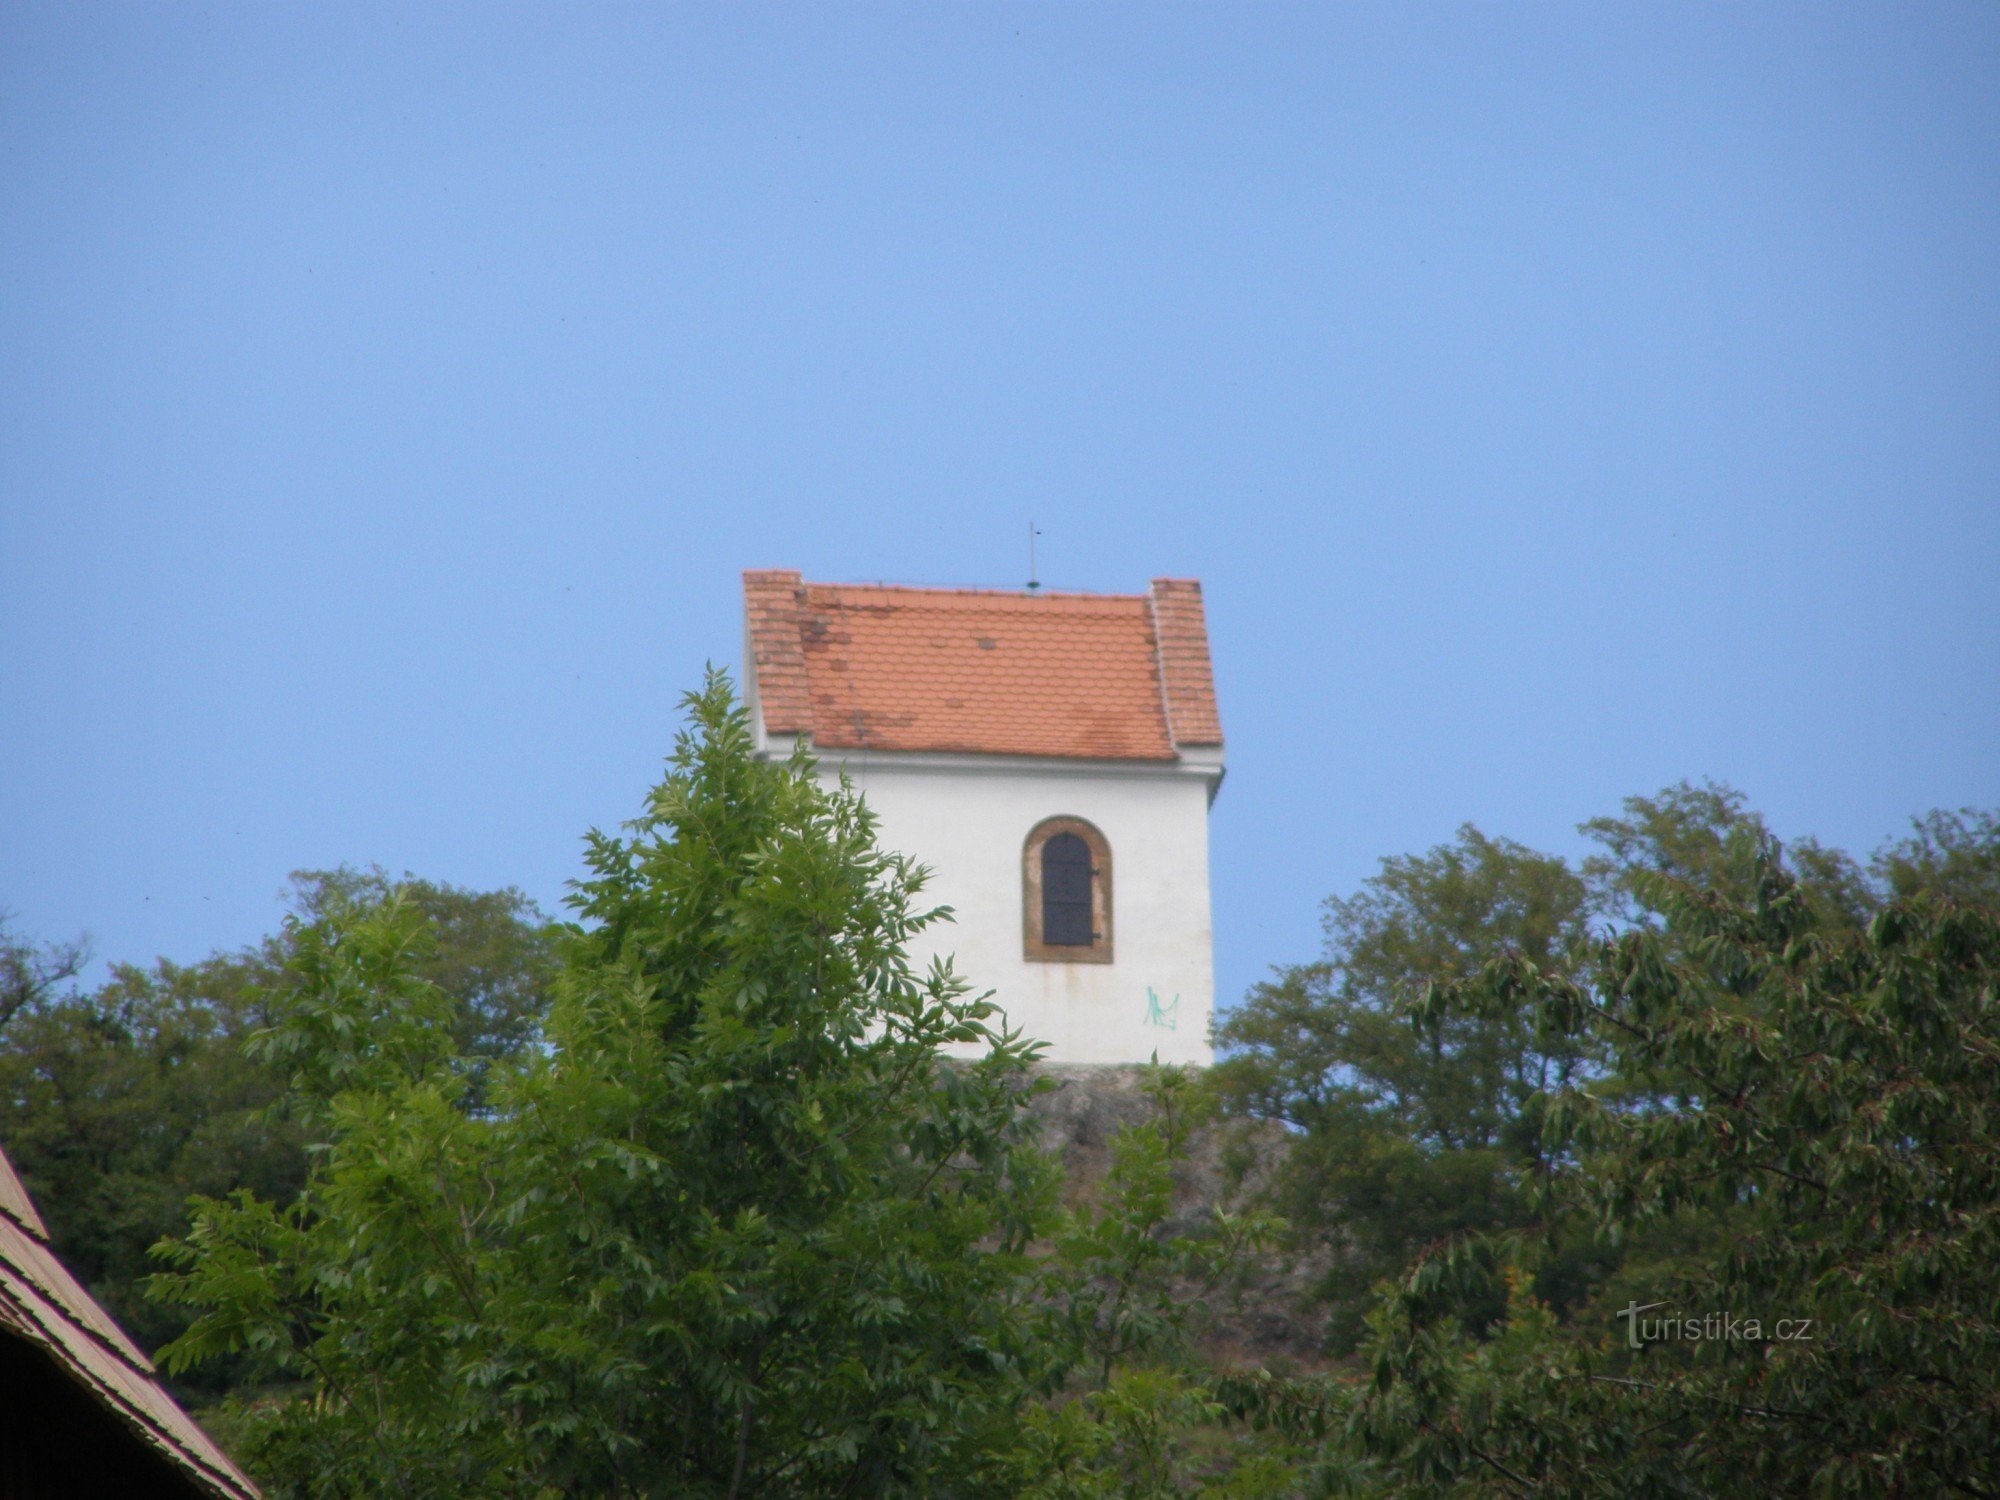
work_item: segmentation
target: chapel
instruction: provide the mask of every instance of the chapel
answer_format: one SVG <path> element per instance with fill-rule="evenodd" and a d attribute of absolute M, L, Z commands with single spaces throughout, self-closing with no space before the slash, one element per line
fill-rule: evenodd
<path fill-rule="evenodd" d="M 829 781 L 845 772 L 879 818 L 881 843 L 931 867 L 925 899 L 953 907 L 953 921 L 932 926 L 910 954 L 919 970 L 941 954 L 979 991 L 993 990 L 1011 1025 L 1046 1043 L 1045 1060 L 1058 1064 L 1209 1063 L 1213 981 L 1207 814 L 1224 774 L 1223 748 L 1200 584 L 1193 580 L 1156 578 L 1146 593 L 1114 594 L 808 583 L 794 570 L 746 571 L 744 688 L 761 757 L 783 759 L 803 742 Z"/>

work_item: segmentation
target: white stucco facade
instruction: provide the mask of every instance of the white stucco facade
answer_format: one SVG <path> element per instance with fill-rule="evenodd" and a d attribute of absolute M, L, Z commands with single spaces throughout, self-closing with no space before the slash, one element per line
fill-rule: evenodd
<path fill-rule="evenodd" d="M 1223 777 L 1223 748 L 1199 581 L 1156 577 L 1144 595 L 809 583 L 791 569 L 745 570 L 745 695 L 759 755 L 780 760 L 804 743 L 828 782 L 846 774 L 877 818 L 879 842 L 930 870 L 923 901 L 952 910 L 913 943 L 910 958 L 920 969 L 941 957 L 980 994 L 991 993 L 1011 1028 L 1044 1045 L 1043 1059 L 1065 1065 L 1208 1064 L 1214 992 L 1207 813 Z"/>
<path fill-rule="evenodd" d="M 992 989 L 1011 1026 L 1046 1044 L 1047 1061 L 1114 1065 L 1149 1061 L 1206 1066 L 1212 1059 L 1209 1032 L 1214 990 L 1208 851 L 1208 808 L 1221 773 L 1220 756 L 1161 764 L 1082 763 L 1021 757 L 827 751 L 819 771 L 830 782 L 844 769 L 879 819 L 882 846 L 913 856 L 933 871 L 925 898 L 955 910 L 951 922 L 936 924 L 910 954 L 919 970 L 941 955 L 980 992 Z M 1109 963 L 1032 959 L 1025 954 L 1023 850 L 1032 829 L 1050 817 L 1078 817 L 1099 829 L 1111 851 L 1112 957 Z M 787 736 L 760 746 L 767 755 L 788 756 L 792 742 Z"/>

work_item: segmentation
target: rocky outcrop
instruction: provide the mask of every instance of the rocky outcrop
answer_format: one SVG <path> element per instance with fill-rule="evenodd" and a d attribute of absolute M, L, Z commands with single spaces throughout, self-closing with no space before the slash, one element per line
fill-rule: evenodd
<path fill-rule="evenodd" d="M 1226 1366 L 1299 1370 L 1322 1367 L 1323 1317 L 1312 1309 L 1307 1293 L 1321 1270 L 1316 1261 L 1281 1247 L 1248 1268 L 1238 1284 L 1206 1293 L 1199 1342 L 1207 1357 Z M 1032 1100 L 1028 1112 L 1040 1124 L 1042 1147 L 1057 1154 L 1065 1170 L 1065 1193 L 1073 1204 L 1091 1202 L 1111 1165 L 1113 1140 L 1120 1130 L 1154 1122 L 1159 1108 L 1145 1090 L 1145 1067 L 1044 1064 L 1037 1074 L 1055 1085 Z M 1195 1128 L 1175 1175 L 1175 1193 L 1166 1233 L 1200 1235 L 1211 1231 L 1216 1210 L 1241 1211 L 1251 1207 L 1290 1147 L 1290 1136 L 1281 1127 L 1263 1122 L 1213 1121 Z"/>

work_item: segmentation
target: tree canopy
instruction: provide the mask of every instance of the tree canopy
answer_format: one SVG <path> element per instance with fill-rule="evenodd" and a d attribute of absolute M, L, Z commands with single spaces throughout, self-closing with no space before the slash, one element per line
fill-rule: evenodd
<path fill-rule="evenodd" d="M 1472 979 L 1432 990 L 1422 1020 L 1529 1010 L 1555 1028 L 1601 1041 L 1616 1079 L 1640 1082 L 1661 1107 L 1630 1108 L 1591 1084 L 1558 1091 L 1546 1112 L 1538 1234 L 1457 1242 L 1422 1260 L 1379 1314 L 1374 1383 L 1349 1412 L 1349 1434 L 1405 1474 L 1456 1492 L 1566 1496 L 1769 1492 L 1867 1496 L 2000 1493 L 2000 1154 L 1995 1154 L 1995 1100 L 2000 1098 L 2000 913 L 1924 893 L 1891 902 L 1859 933 L 1828 930 L 1798 882 L 1768 863 L 1748 900 L 1681 885 L 1665 899 L 1665 927 L 1605 939 L 1554 970 L 1503 957 Z M 1680 1254 L 1655 1256 L 1563 1331 L 1508 1269 L 1533 1267 L 1555 1223 L 1579 1219 L 1615 1245 L 1702 1220 L 1727 1231 L 1696 1236 Z M 1504 1325 L 1473 1347 L 1451 1313 L 1466 1283 L 1498 1281 L 1513 1291 Z"/>
<path fill-rule="evenodd" d="M 552 981 L 554 932 L 544 916 L 518 891 L 474 892 L 411 877 L 393 883 L 381 871 L 342 869 L 294 874 L 286 927 L 257 946 L 188 964 L 115 965 L 108 981 L 86 991 L 75 986 L 81 945 L 46 950 L 15 940 L 0 961 L 8 1002 L 0 1005 L 0 1137 L 42 1207 L 59 1253 L 142 1344 L 156 1348 L 184 1330 L 185 1316 L 142 1295 L 153 1242 L 186 1229 L 190 1194 L 222 1195 L 240 1186 L 281 1202 L 290 1198 L 305 1176 L 304 1138 L 289 1103 L 286 1071 L 244 1050 L 251 1038 L 274 1021 L 296 987 L 300 944 L 326 919 L 380 903 L 393 888 L 430 931 L 421 970 L 445 998 L 446 1023 L 465 1053 L 484 1062 L 516 1051 L 536 1034 Z M 244 1375 L 241 1366 L 224 1362 L 185 1377 L 191 1394 L 210 1395 Z"/>
<path fill-rule="evenodd" d="M 1350 1355 L 1364 1346 L 1378 1283 L 1397 1278 L 1428 1248 L 1456 1237 L 1518 1229 L 1540 1221 L 1532 1185 L 1548 1165 L 1545 1108 L 1566 1090 L 1588 1085 L 1630 1107 L 1677 1108 L 1677 1096 L 1657 1077 L 1620 1070 L 1602 1034 L 1554 1025 L 1536 1008 L 1453 1010 L 1414 1027 L 1415 1004 L 1428 986 L 1463 980 L 1500 957 L 1549 971 L 1571 962 L 1595 934 L 1649 931 L 1671 950 L 1690 940 L 1668 914 L 1686 891 L 1749 903 L 1772 868 L 1781 867 L 1817 932 L 1855 936 L 1894 899 L 1926 892 L 2000 905 L 2000 820 L 1975 810 L 1930 813 L 1864 861 L 1806 838 L 1784 850 L 1740 792 L 1721 783 L 1680 783 L 1580 825 L 1595 850 L 1576 865 L 1464 825 L 1454 840 L 1420 855 L 1388 858 L 1356 894 L 1327 900 L 1323 957 L 1280 969 L 1218 1022 L 1215 1085 L 1232 1112 L 1283 1121 L 1296 1133 L 1277 1173 L 1273 1199 L 1294 1227 L 1296 1249 L 1318 1256 L 1332 1352 Z M 1610 1248 L 1574 1223 L 1564 1223 L 1556 1246 L 1536 1263 L 1528 1290 L 1563 1315 L 1593 1294 L 1635 1250 Z M 1502 1315 L 1506 1289 L 1491 1279 L 1469 1284 L 1456 1315 L 1478 1331 Z M 1722 1232 L 1714 1218 L 1644 1231 L 1665 1244 Z"/>
<path fill-rule="evenodd" d="M 199 1395 L 233 1389 L 223 1431 L 271 1494 L 1146 1497 L 1371 1494 L 2000 1494 L 2000 1149 L 2000 818 L 1973 810 L 1930 813 L 1864 860 L 1804 838 L 1785 849 L 1733 788 L 1684 782 L 1581 825 L 1595 852 L 1575 863 L 1466 826 L 1429 852 L 1387 859 L 1357 893 L 1327 901 L 1322 957 L 1278 971 L 1217 1028 L 1226 1058 L 1205 1081 L 1159 1071 L 1149 1118 L 1117 1134 L 1106 1179 L 1066 1207 L 1029 1122 L 1034 1048 L 944 964 L 913 972 L 906 944 L 930 920 L 921 868 L 876 847 L 872 817 L 850 787 L 753 756 L 744 710 L 713 676 L 641 814 L 618 834 L 591 834 L 569 924 L 551 924 L 524 899 L 345 869 L 298 876 L 284 931 L 253 950 L 74 984 L 80 949 L 0 942 L 0 1126 L 73 1265 Z M 1194 1341 L 1208 1304 L 1274 1243 L 1317 1266 L 1332 1368 L 1280 1377 L 1210 1361 Z M 1212 1108 L 1261 1117 L 1271 1215 L 1218 1213 L 1190 1236 L 1172 1210 L 1193 1137 Z M 136 1300 L 147 1241 L 163 1237 L 154 1302 Z"/>
<path fill-rule="evenodd" d="M 435 1493 L 665 1495 L 972 1493 L 1026 1386 L 1024 1241 L 1041 1203 L 1034 1173 L 1014 1174 L 1025 1043 L 993 1031 L 993 1010 L 944 967 L 913 974 L 902 948 L 926 919 L 918 870 L 873 846 L 872 820 L 854 793 L 750 756 L 747 721 L 720 679 L 695 698 L 667 778 L 623 836 L 593 835 L 553 1009 L 545 1045 L 487 1069 L 488 1109 L 462 1108 L 469 1073 L 438 988 L 421 974 L 427 924 L 399 897 L 303 929 L 293 991 L 260 1046 L 288 1070 L 318 1152 L 302 1193 L 287 1205 L 245 1194 L 204 1204 L 157 1287 L 200 1314 L 165 1356 L 170 1367 L 246 1349 L 307 1384 L 307 1395 L 253 1410 L 243 1428 L 252 1462 L 287 1494 Z M 947 1066 L 941 1048 L 971 1041 L 979 1058 Z"/>
<path fill-rule="evenodd" d="M 2000 907 L 1989 885 L 2000 827 L 1981 813 L 1931 814 L 1864 863 L 1806 840 L 1789 857 L 1730 788 L 1682 785 L 1584 826 L 1603 848 L 1580 871 L 1596 927 L 1539 949 L 1482 926 L 1495 939 L 1477 965 L 1403 963 L 1372 1008 L 1408 1027 L 1407 1046 L 1449 1058 L 1467 1034 L 1523 1038 L 1574 1062 L 1517 1098 L 1517 1134 L 1495 1176 L 1505 1194 L 1409 1252 L 1352 1311 L 1365 1374 L 1291 1380 L 1229 1378 L 1221 1392 L 1236 1412 L 1350 1459 L 1362 1491 L 1548 1496 L 2000 1493 L 2000 1150 Z M 1326 971 L 1379 952 L 1455 881 L 1475 838 L 1465 833 L 1457 850 L 1387 864 L 1365 901 L 1330 908 L 1371 913 L 1361 942 L 1336 925 Z M 1350 1120 L 1369 1108 L 1372 1052 L 1326 1051 L 1314 1076 L 1348 1112 L 1301 1116 L 1303 1177 L 1292 1193 L 1337 1190 L 1361 1171 L 1320 1168 L 1358 1139 Z M 1326 1222 L 1337 1250 L 1359 1259 L 1375 1204 L 1349 1197 Z M 1488 1166 L 1464 1146 L 1410 1144 L 1430 1173 Z M 1283 1033 L 1243 1029 L 1237 1044 L 1277 1052 Z M 1364 992 L 1358 979 L 1332 984 L 1332 1007 Z M 1412 902 L 1397 882 L 1421 869 L 1426 889 Z M 1253 1050 L 1249 1077 L 1283 1077 Z M 1398 1206 L 1382 1222 L 1413 1222 Z"/>
<path fill-rule="evenodd" d="M 1530 1102 L 1574 1073 L 1585 1053 L 1521 1018 L 1464 1018 L 1420 1036 L 1410 1025 L 1401 1002 L 1425 982 L 1467 976 L 1493 955 L 1518 950 L 1545 962 L 1581 933 L 1587 910 L 1584 882 L 1561 861 L 1466 825 L 1454 841 L 1420 856 L 1387 859 L 1359 894 L 1325 904 L 1326 957 L 1279 971 L 1216 1025 L 1216 1041 L 1226 1052 L 1214 1084 L 1237 1110 L 1285 1121 L 1299 1132 L 1279 1174 L 1276 1203 L 1306 1241 L 1329 1247 L 1331 1260 L 1320 1291 L 1331 1308 L 1334 1347 L 1344 1352 L 1357 1346 L 1375 1283 L 1400 1271 L 1420 1248 L 1446 1234 L 1521 1222 L 1527 1211 L 1509 1173 L 1537 1150 Z"/>

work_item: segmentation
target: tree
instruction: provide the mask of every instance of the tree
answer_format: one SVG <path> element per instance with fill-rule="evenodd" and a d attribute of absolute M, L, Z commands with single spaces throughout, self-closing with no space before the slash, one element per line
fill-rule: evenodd
<path fill-rule="evenodd" d="M 1445 1235 L 1522 1222 L 1527 1211 L 1509 1173 L 1540 1149 L 1532 1100 L 1575 1074 L 1587 1054 L 1519 1017 L 1469 1016 L 1420 1036 L 1408 1022 L 1407 1007 L 1429 982 L 1465 976 L 1499 953 L 1518 950 L 1544 963 L 1580 935 L 1586 909 L 1584 884 L 1561 860 L 1482 833 L 1468 823 L 1453 841 L 1424 855 L 1389 858 L 1356 896 L 1326 902 L 1326 951 L 1321 961 L 1281 970 L 1217 1025 L 1216 1040 L 1229 1053 L 1216 1069 L 1216 1084 L 1232 1110 L 1289 1124 L 1299 1131 L 1277 1183 L 1277 1204 L 1307 1242 L 1324 1248 L 1331 1262 L 1324 1286 L 1336 1351 L 1356 1347 L 1376 1282 L 1399 1273 L 1420 1248 Z"/>
<path fill-rule="evenodd" d="M 255 947 L 192 964 L 116 965 L 108 982 L 88 991 L 56 987 L 61 968 L 75 969 L 75 950 L 22 958 L 11 971 L 33 978 L 33 991 L 0 1037 L 0 1137 L 40 1204 L 59 1254 L 143 1345 L 157 1348 L 186 1329 L 185 1313 L 144 1297 L 141 1282 L 155 1269 L 147 1249 L 160 1238 L 185 1232 L 189 1195 L 221 1196 L 241 1187 L 278 1202 L 291 1199 L 306 1175 L 303 1134 L 285 1108 L 286 1073 L 245 1052 L 245 1044 L 282 1011 L 293 988 L 299 935 L 336 912 L 359 913 L 397 896 L 424 921 L 433 938 L 422 971 L 446 998 L 451 1026 L 463 1050 L 483 1066 L 517 1051 L 534 1036 L 553 981 L 555 932 L 519 891 L 475 892 L 407 877 L 393 886 L 381 872 L 344 869 L 293 875 L 290 919 L 282 931 Z M 223 1362 L 193 1373 L 190 1393 L 210 1398 L 242 1377 L 241 1367 Z"/>
<path fill-rule="evenodd" d="M 1699 786 L 1684 780 L 1652 796 L 1634 795 L 1623 800 L 1623 817 L 1597 817 L 1580 824 L 1578 831 L 1602 846 L 1602 852 L 1585 858 L 1581 866 L 1593 916 L 1623 925 L 1656 926 L 1661 921 L 1663 882 L 1691 883 L 1725 896 L 1747 897 L 1755 885 L 1760 860 L 1768 858 L 1776 844 L 1761 816 L 1748 808 L 1744 795 L 1728 784 L 1705 780 Z"/>
<path fill-rule="evenodd" d="M 1859 934 L 1828 928 L 1801 886 L 1774 862 L 1763 865 L 1748 901 L 1681 883 L 1665 899 L 1663 929 L 1628 931 L 1551 970 L 1514 957 L 1493 962 L 1475 980 L 1438 987 L 1424 1007 L 1427 1024 L 1464 1010 L 1515 1014 L 1525 1005 L 1551 1025 L 1602 1042 L 1618 1077 L 1692 1086 L 1671 1108 L 1624 1109 L 1591 1086 L 1562 1091 L 1547 1111 L 1548 1215 L 1582 1217 L 1613 1240 L 1688 1216 L 1727 1214 L 1732 1234 L 1660 1269 L 1648 1295 L 1613 1326 L 1563 1331 L 1519 1289 L 1502 1335 L 1473 1350 L 1452 1323 L 1446 1288 L 1534 1258 L 1534 1242 L 1456 1244 L 1418 1266 L 1380 1316 L 1374 1389 L 1356 1402 L 1349 1429 L 1376 1454 L 1443 1492 L 1577 1495 L 1779 1492 L 1892 1496 L 2000 1492 L 2000 1166 L 1993 1101 L 2000 1093 L 2000 912 L 1924 893 L 1890 903 Z"/>
<path fill-rule="evenodd" d="M 1973 903 L 2000 903 L 2000 813 L 1981 809 L 1936 810 L 1912 819 L 1912 834 L 1883 842 L 1865 862 L 1807 836 L 1782 847 L 1740 791 L 1724 783 L 1682 781 L 1654 795 L 1625 798 L 1622 816 L 1589 819 L 1578 830 L 1603 847 L 1581 865 L 1595 917 L 1623 924 L 1658 925 L 1676 882 L 1740 900 L 1751 899 L 1760 868 L 1781 858 L 1819 924 L 1859 931 L 1891 901 L 1927 891 Z"/>
<path fill-rule="evenodd" d="M 1869 870 L 1879 890 L 1900 898 L 1929 890 L 1965 903 L 2000 906 L 2000 812 L 1967 808 L 1952 812 L 1938 809 L 1912 821 L 1914 832 L 1906 838 L 1884 844 L 1870 859 Z"/>
<path fill-rule="evenodd" d="M 819 788 L 802 757 L 782 767 L 753 759 L 746 716 L 721 678 L 710 677 L 662 784 L 624 837 L 592 834 L 572 933 L 544 1046 L 486 1070 L 488 1109 L 464 1109 L 469 1069 L 436 986 L 423 979 L 424 924 L 406 900 L 332 914 L 299 930 L 292 988 L 261 1052 L 288 1071 L 316 1149 L 305 1189 L 288 1205 L 244 1195 L 204 1202 L 156 1290 L 199 1315 L 163 1356 L 171 1369 L 244 1349 L 305 1384 L 302 1396 L 240 1413 L 245 1455 L 276 1495 L 447 1494 L 978 1494 L 1011 1442 L 1029 1386 L 1033 1287 L 1025 1250 L 1047 1206 L 1046 1174 L 1020 1169 L 1023 1041 L 993 1032 L 993 1011 L 943 966 L 912 974 L 903 947 L 925 921 L 919 870 L 874 848 L 872 820 L 852 790 Z M 941 1048 L 968 1041 L 985 1049 L 975 1061 L 947 1063 Z"/>
<path fill-rule="evenodd" d="M 256 1023 L 254 1011 L 186 984 L 188 970 L 149 973 L 122 967 L 99 989 L 48 1000 L 20 1014 L 0 1042 L 0 1137 L 35 1197 L 60 1256 L 141 1344 L 153 1348 L 181 1332 L 186 1319 L 144 1298 L 140 1285 L 152 1269 L 147 1249 L 159 1237 L 185 1228 L 187 1195 L 249 1185 L 269 1194 L 288 1194 L 304 1174 L 301 1141 L 287 1122 L 271 1118 L 280 1080 L 242 1054 L 241 1045 Z M 223 1366 L 199 1385 L 204 1395 L 228 1383 L 239 1372 Z"/>
<path fill-rule="evenodd" d="M 1327 948 L 1320 962 L 1281 970 L 1216 1027 L 1227 1054 L 1215 1076 L 1232 1111 L 1284 1121 L 1299 1132 L 1276 1180 L 1276 1201 L 1306 1244 L 1326 1254 L 1330 1347 L 1344 1354 L 1362 1346 L 1376 1282 L 1399 1276 L 1427 1247 L 1537 1222 L 1533 1183 L 1550 1165 L 1542 1133 L 1548 1098 L 1584 1084 L 1623 1110 L 1676 1110 L 1699 1081 L 1611 1068 L 1601 1035 L 1553 1028 L 1539 1011 L 1455 1010 L 1413 1029 L 1413 1004 L 1426 985 L 1465 979 L 1484 963 L 1507 955 L 1545 971 L 1569 961 L 1593 922 L 1614 932 L 1651 931 L 1670 951 L 1691 938 L 1667 914 L 1689 889 L 1738 903 L 1752 901 L 1771 868 L 1783 866 L 1796 904 L 1819 934 L 1856 936 L 1896 897 L 1928 891 L 1964 899 L 2000 901 L 2000 818 L 1970 809 L 1918 818 L 1913 836 L 1886 844 L 1866 863 L 1805 838 L 1784 849 L 1739 791 L 1721 782 L 1681 782 L 1579 826 L 1599 848 L 1573 872 L 1565 862 L 1463 827 L 1456 842 L 1421 856 L 1389 859 L 1356 896 L 1327 902 Z M 1555 1238 L 1518 1294 L 1545 1300 L 1560 1317 L 1655 1275 L 1661 1265 L 1704 1253 L 1736 1232 L 1731 1213 L 1719 1210 L 1628 1228 L 1617 1245 L 1593 1242 L 1574 1220 L 1546 1228 Z M 1497 1277 L 1460 1284 L 1472 1299 L 1454 1311 L 1475 1332 L 1502 1316 L 1509 1292 Z"/>
<path fill-rule="evenodd" d="M 468 1059 L 487 1062 L 513 1056 L 539 1040 L 557 970 L 560 931 L 530 898 L 514 887 L 482 892 L 405 876 L 392 882 L 378 866 L 361 872 L 344 866 L 332 872 L 298 872 L 292 877 L 294 914 L 301 923 L 324 922 L 396 898 L 413 911 L 430 936 L 417 960 L 419 974 L 452 1001 L 451 1025 L 457 1050 Z M 257 972 L 267 985 L 283 986 L 290 953 L 283 936 L 264 945 Z"/>
<path fill-rule="evenodd" d="M 0 1037 L 16 1015 L 35 1008 L 80 972 L 88 956 L 88 945 L 82 938 L 66 944 L 38 944 L 9 932 L 7 914 L 0 910 Z"/>

